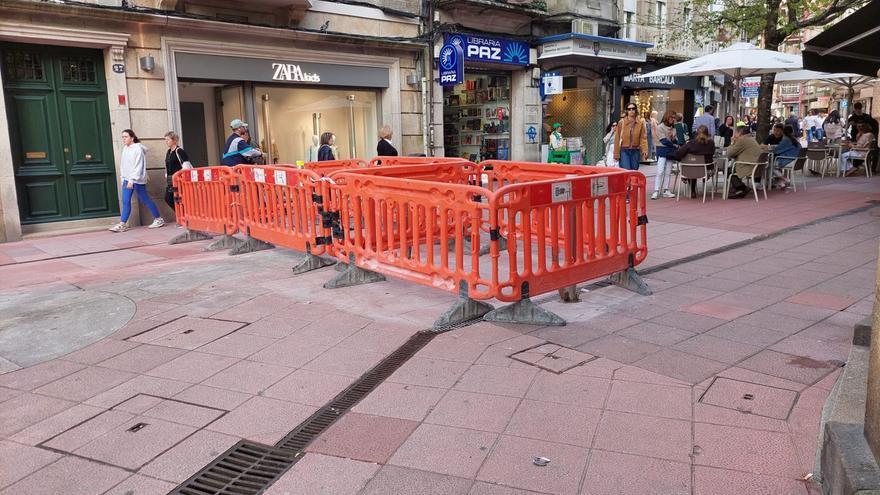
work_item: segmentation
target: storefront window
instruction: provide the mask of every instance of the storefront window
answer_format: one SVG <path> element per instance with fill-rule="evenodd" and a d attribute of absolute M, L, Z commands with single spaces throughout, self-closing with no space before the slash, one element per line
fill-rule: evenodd
<path fill-rule="evenodd" d="M 563 127 L 563 136 L 567 141 L 567 147 L 571 149 L 579 144 L 584 148 L 583 160 L 585 164 L 594 164 L 604 156 L 605 147 L 602 139 L 608 126 L 604 101 L 600 87 L 596 84 L 595 87 L 568 89 L 562 93 L 548 97 L 548 102 L 545 112 L 546 124 L 560 123 Z M 583 83 L 582 79 L 579 84 Z"/>
<path fill-rule="evenodd" d="M 288 164 L 298 160 L 309 161 L 310 148 L 317 149 L 316 141 L 323 132 L 330 132 L 336 135 L 336 146 L 339 159 L 360 158 L 369 159 L 376 154 L 377 133 L 380 125 L 377 115 L 377 93 L 372 91 L 363 91 L 255 86 L 255 97 L 259 125 L 260 147 L 267 152 L 271 150 L 266 141 L 270 137 L 272 162 Z"/>
<path fill-rule="evenodd" d="M 510 76 L 503 74 L 479 74 L 466 76 L 465 83 L 451 88 L 444 88 L 444 143 L 445 155 L 449 157 L 462 157 L 474 162 L 489 159 L 506 160 L 510 158 Z"/>

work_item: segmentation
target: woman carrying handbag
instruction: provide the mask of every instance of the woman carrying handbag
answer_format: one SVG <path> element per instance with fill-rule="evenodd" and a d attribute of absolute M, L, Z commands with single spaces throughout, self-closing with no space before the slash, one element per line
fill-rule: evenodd
<path fill-rule="evenodd" d="M 173 210 L 175 206 L 172 181 L 173 175 L 178 171 L 182 169 L 192 169 L 193 167 L 185 150 L 178 146 L 179 136 L 172 131 L 168 131 L 164 137 L 167 148 L 165 159 L 166 175 L 166 190 L 164 198 L 167 205 Z"/>

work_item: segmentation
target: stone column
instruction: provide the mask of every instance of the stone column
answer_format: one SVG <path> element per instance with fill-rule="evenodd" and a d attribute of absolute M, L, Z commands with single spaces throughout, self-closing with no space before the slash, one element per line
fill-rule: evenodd
<path fill-rule="evenodd" d="M 540 116 L 540 101 L 539 88 L 532 86 L 532 69 L 518 69 L 512 71 L 511 89 L 510 130 L 510 160 L 539 162 L 540 152 L 540 138 L 542 130 L 538 125 L 537 130 L 537 137 L 534 143 L 527 138 L 526 133 L 528 126 L 539 122 L 526 122 Z"/>
<path fill-rule="evenodd" d="M 12 153 L 6 109 L 5 96 L 3 92 L 2 74 L 0 74 L 0 242 L 8 242 L 21 240 L 21 229 Z"/>
<path fill-rule="evenodd" d="M 877 274 L 875 288 L 875 297 L 873 309 L 871 340 L 871 349 L 869 359 L 868 384 L 866 402 L 865 434 L 869 445 L 876 459 L 880 460 L 880 262 L 878 262 Z"/>

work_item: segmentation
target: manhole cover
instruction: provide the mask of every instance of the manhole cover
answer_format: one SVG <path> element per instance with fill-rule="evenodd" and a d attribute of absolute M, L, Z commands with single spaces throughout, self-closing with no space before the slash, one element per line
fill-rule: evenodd
<path fill-rule="evenodd" d="M 546 343 L 519 351 L 509 356 L 511 358 L 518 361 L 535 366 L 544 370 L 559 374 L 578 366 L 582 365 L 597 358 L 596 356 L 558 345 Z"/>
<path fill-rule="evenodd" d="M 798 392 L 786 389 L 779 388 L 726 378 L 717 377 L 700 399 L 702 403 L 734 410 L 747 414 L 777 419 L 787 419 L 798 397 Z"/>

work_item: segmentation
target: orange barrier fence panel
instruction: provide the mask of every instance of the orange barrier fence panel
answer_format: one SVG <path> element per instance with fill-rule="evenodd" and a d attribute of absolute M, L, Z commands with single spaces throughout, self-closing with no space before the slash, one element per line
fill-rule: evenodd
<path fill-rule="evenodd" d="M 452 157 L 416 157 L 394 156 L 376 156 L 370 162 L 371 166 L 382 166 L 413 165 L 437 163 L 460 161 L 464 159 Z"/>
<path fill-rule="evenodd" d="M 471 162 L 461 159 L 450 159 L 444 162 L 412 164 L 394 164 L 394 166 L 371 167 L 358 169 L 340 170 L 329 175 L 334 178 L 338 173 L 348 172 L 378 176 L 404 178 L 415 180 L 423 180 L 441 183 L 474 184 L 473 180 L 480 168 Z"/>
<path fill-rule="evenodd" d="M 493 284 L 498 288 L 495 297 L 503 301 L 520 300 L 523 281 L 528 283 L 532 295 L 548 292 L 624 270 L 641 262 L 647 256 L 645 202 L 645 179 L 642 174 L 618 169 L 611 171 L 605 168 L 606 173 L 532 182 L 523 182 L 506 186 L 495 192 L 489 221 L 492 231 L 505 225 L 508 236 L 507 249 L 503 250 L 492 244 L 490 254 L 493 259 L 493 270 L 497 270 L 497 279 L 493 274 Z"/>
<path fill-rule="evenodd" d="M 342 170 L 366 168 L 375 166 L 371 163 L 364 160 L 356 159 L 351 159 L 347 160 L 338 160 L 311 162 L 305 163 L 304 168 L 310 170 L 312 170 L 322 176 L 326 176 L 334 172 Z"/>
<path fill-rule="evenodd" d="M 239 176 L 240 220 L 241 229 L 257 239 L 304 252 L 308 251 L 316 255 L 325 254 L 330 231 L 323 227 L 320 208 L 327 183 L 314 171 L 288 167 L 245 165 L 237 165 L 234 169 Z"/>
<path fill-rule="evenodd" d="M 177 223 L 192 230 L 231 235 L 238 231 L 236 196 L 233 190 L 238 180 L 230 167 L 218 166 L 215 167 L 203 167 L 179 171 L 172 177 L 172 183 L 175 190 L 175 209 Z"/>
<path fill-rule="evenodd" d="M 488 204 L 473 199 L 488 193 L 485 189 L 471 185 L 451 184 L 351 172 L 341 172 L 333 175 L 334 184 L 329 185 L 332 211 L 340 213 L 334 233 L 334 251 L 340 259 L 347 261 L 349 254 L 353 254 L 358 267 L 456 293 L 461 280 L 467 281 L 471 297 L 485 299 L 493 297 L 489 277 L 483 275 L 479 253 L 481 238 L 477 228 L 487 215 Z"/>

